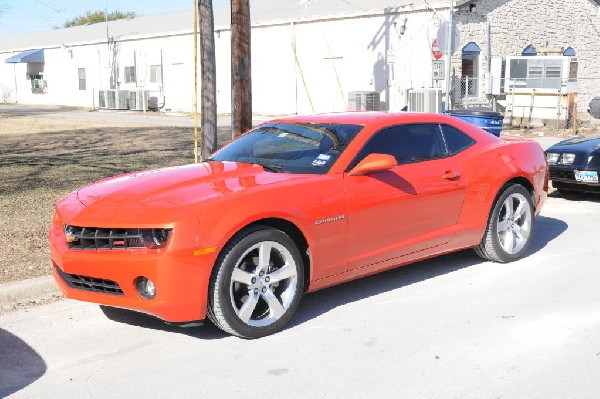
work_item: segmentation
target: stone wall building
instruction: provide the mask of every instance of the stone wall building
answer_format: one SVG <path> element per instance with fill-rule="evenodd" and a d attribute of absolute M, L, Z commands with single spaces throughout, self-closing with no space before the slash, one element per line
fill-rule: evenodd
<path fill-rule="evenodd" d="M 525 55 L 560 55 L 565 54 L 574 55 L 577 61 L 577 95 L 576 100 L 580 112 L 585 111 L 591 98 L 600 95 L 600 63 L 598 59 L 598 44 L 600 40 L 600 0 L 471 0 L 458 5 L 455 15 L 462 40 L 461 44 L 474 43 L 481 49 L 477 62 L 480 92 L 485 90 L 485 75 L 489 70 L 490 58 Z M 453 55 L 452 60 L 457 85 L 464 84 L 464 76 L 469 75 L 471 71 L 462 71 L 465 65 L 464 54 L 459 50 Z M 510 98 L 504 100 L 504 105 L 509 105 Z"/>

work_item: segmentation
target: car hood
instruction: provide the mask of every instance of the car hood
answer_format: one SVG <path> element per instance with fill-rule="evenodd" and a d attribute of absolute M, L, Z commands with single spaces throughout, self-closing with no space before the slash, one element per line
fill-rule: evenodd
<path fill-rule="evenodd" d="M 583 136 L 571 138 L 560 142 L 548 148 L 547 152 L 567 152 L 571 151 L 578 152 L 589 152 L 600 149 L 600 134 L 594 134 L 596 135 Z"/>
<path fill-rule="evenodd" d="M 86 207 L 119 209 L 120 211 L 143 208 L 148 209 L 173 208 L 232 195 L 261 186 L 302 178 L 302 175 L 294 175 L 268 172 L 258 165 L 242 163 L 212 161 L 195 164 L 137 172 L 105 179 L 79 189 L 76 194 L 78 200 Z"/>

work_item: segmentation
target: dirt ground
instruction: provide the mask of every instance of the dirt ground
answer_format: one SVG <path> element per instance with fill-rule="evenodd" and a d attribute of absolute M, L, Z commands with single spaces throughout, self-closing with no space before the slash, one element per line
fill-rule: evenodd
<path fill-rule="evenodd" d="M 47 233 L 53 213 L 54 204 L 65 195 L 83 185 L 106 177 L 132 171 L 157 167 L 179 165 L 193 162 L 193 128 L 181 127 L 142 126 L 138 123 L 111 122 L 82 117 L 70 118 L 48 114 L 6 113 L 0 107 L 0 283 L 46 275 L 51 272 Z M 220 129 L 220 144 L 227 141 L 228 129 Z"/>

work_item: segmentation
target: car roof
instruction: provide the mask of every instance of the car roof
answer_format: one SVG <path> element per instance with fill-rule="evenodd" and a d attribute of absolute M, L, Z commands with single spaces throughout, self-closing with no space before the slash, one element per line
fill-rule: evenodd
<path fill-rule="evenodd" d="M 408 122 L 412 120 L 417 116 L 421 117 L 434 115 L 439 116 L 438 114 L 413 113 L 401 112 L 396 113 L 390 112 L 353 111 L 347 112 L 327 113 L 311 115 L 296 115 L 280 118 L 270 121 L 271 122 L 277 122 L 281 121 L 290 122 L 313 123 L 329 123 L 352 124 L 365 125 L 376 120 L 393 119 L 397 121 L 399 118 Z"/>

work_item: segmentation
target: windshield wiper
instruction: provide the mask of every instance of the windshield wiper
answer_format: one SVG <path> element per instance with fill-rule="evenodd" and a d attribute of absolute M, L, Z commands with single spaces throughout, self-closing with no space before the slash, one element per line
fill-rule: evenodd
<path fill-rule="evenodd" d="M 256 162 L 251 162 L 253 163 L 261 166 L 267 171 L 275 173 L 278 173 L 282 171 L 282 167 L 278 165 L 272 165 L 264 164 Z"/>
<path fill-rule="evenodd" d="M 258 165 L 262 167 L 267 171 L 275 173 L 278 173 L 282 171 L 282 167 L 278 165 L 266 164 L 261 163 L 259 162 L 247 160 L 219 160 L 215 162 L 239 162 Z M 204 161 L 216 161 L 212 158 L 209 158 Z"/>

